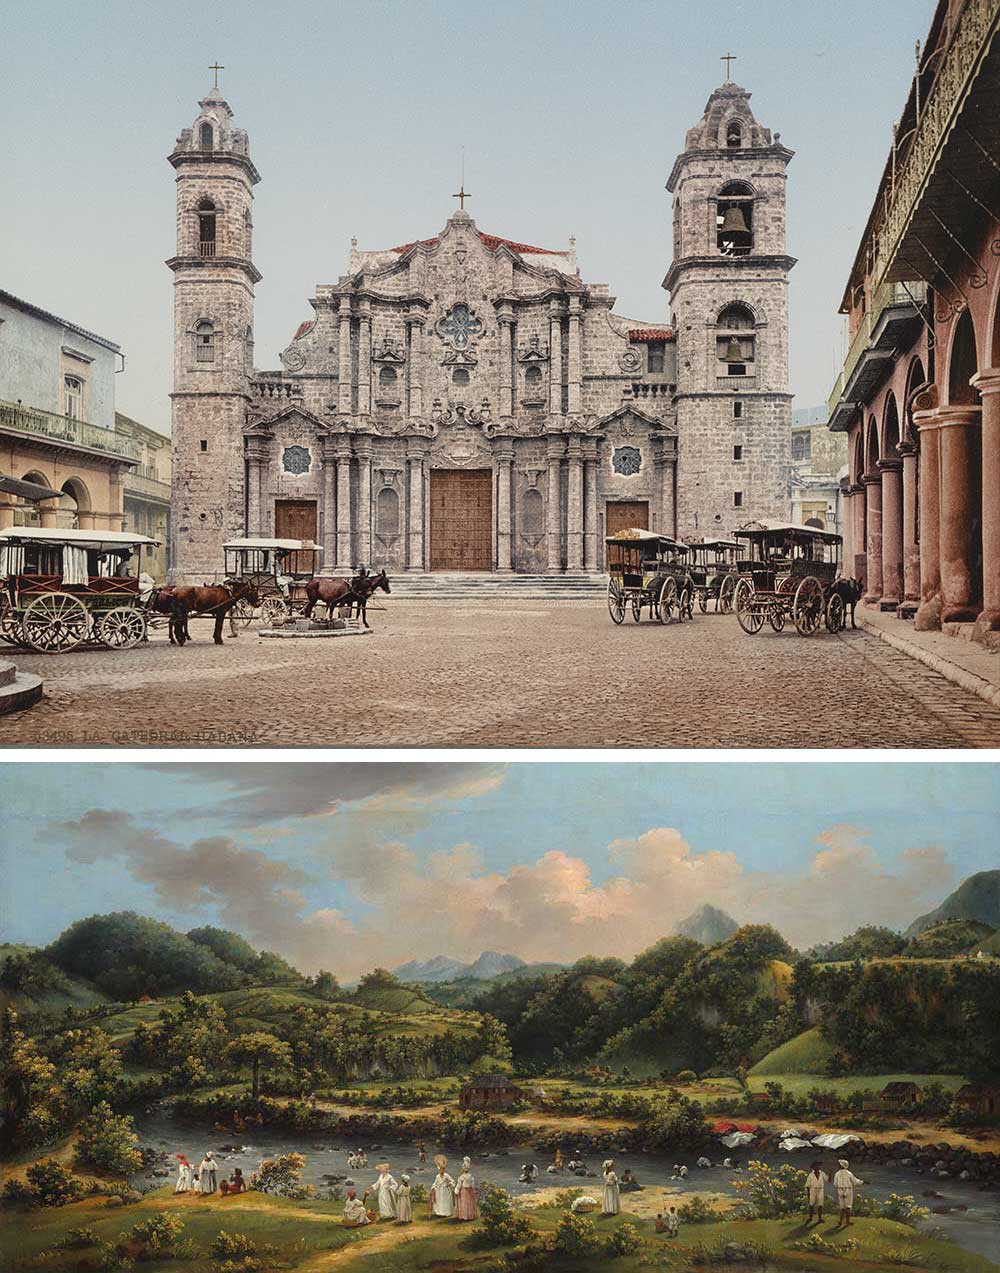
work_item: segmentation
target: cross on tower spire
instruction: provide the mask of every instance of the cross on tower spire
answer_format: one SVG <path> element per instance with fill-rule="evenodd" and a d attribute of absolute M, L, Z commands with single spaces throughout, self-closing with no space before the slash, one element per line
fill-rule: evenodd
<path fill-rule="evenodd" d="M 471 197 L 471 193 L 464 191 L 464 179 L 461 184 L 460 191 L 452 195 L 452 197 L 458 199 L 460 202 L 460 209 L 464 211 L 464 200 Z"/>
<path fill-rule="evenodd" d="M 218 91 L 218 72 L 223 69 L 225 69 L 225 66 L 217 63 L 210 65 L 208 69 L 212 70 L 214 74 L 214 80 L 213 89 Z"/>
<path fill-rule="evenodd" d="M 727 54 L 721 56 L 720 59 L 726 63 L 726 71 L 725 82 L 728 83 L 731 79 L 731 62 L 737 60 L 736 55 Z"/>

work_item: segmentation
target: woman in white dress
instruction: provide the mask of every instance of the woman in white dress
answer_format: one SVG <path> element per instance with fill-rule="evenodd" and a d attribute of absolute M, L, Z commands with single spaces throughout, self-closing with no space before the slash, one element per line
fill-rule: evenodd
<path fill-rule="evenodd" d="M 464 1157 L 462 1169 L 455 1183 L 455 1216 L 460 1221 L 470 1221 L 478 1218 L 477 1192 L 475 1180 L 471 1168 L 472 1164 L 470 1158 Z"/>
<path fill-rule="evenodd" d="M 396 1215 L 396 1195 L 399 1187 L 397 1182 L 390 1173 L 389 1164 L 384 1162 L 376 1165 L 376 1169 L 379 1174 L 372 1190 L 376 1195 L 380 1219 L 394 1219 Z"/>
<path fill-rule="evenodd" d="M 208 1194 L 214 1192 L 214 1176 L 215 1164 L 210 1154 L 206 1154 L 198 1168 L 198 1174 L 200 1190 L 201 1194 Z"/>
<path fill-rule="evenodd" d="M 437 1168 L 437 1175 L 432 1183 L 429 1196 L 430 1204 L 430 1212 L 431 1216 L 450 1218 L 454 1213 L 454 1197 L 455 1181 L 446 1171 L 448 1160 L 444 1155 L 437 1155 L 434 1160 Z"/>
<path fill-rule="evenodd" d="M 402 1173 L 396 1200 L 396 1219 L 398 1223 L 411 1223 L 413 1218 L 409 1175 Z"/>
<path fill-rule="evenodd" d="M 620 1192 L 618 1178 L 614 1170 L 614 1160 L 605 1160 L 602 1167 L 604 1181 L 602 1215 L 616 1215 L 620 1213 Z"/>
<path fill-rule="evenodd" d="M 358 1227 L 369 1224 L 369 1219 L 363 1202 L 357 1198 L 355 1190 L 351 1189 L 348 1192 L 344 1207 L 343 1220 L 345 1227 Z"/>

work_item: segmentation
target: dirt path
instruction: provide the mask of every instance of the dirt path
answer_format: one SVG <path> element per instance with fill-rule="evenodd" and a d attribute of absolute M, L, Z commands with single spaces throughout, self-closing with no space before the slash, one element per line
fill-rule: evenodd
<path fill-rule="evenodd" d="M 414 1226 L 391 1223 L 384 1223 L 373 1227 L 375 1232 L 369 1230 L 364 1237 L 349 1243 L 336 1251 L 320 1252 L 299 1263 L 298 1268 L 306 1273 L 322 1273 L 326 1270 L 336 1268 L 362 1259 L 369 1254 L 381 1254 L 406 1242 L 415 1240 L 425 1235 L 421 1227 L 415 1231 Z"/>

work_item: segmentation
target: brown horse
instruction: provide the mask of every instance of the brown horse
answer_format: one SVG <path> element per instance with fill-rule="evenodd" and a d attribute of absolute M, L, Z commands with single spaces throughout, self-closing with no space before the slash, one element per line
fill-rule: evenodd
<path fill-rule="evenodd" d="M 215 615 L 213 639 L 216 644 L 223 645 L 222 630 L 226 616 L 238 602 L 245 599 L 254 607 L 258 602 L 256 588 L 252 581 L 244 579 L 228 579 L 221 585 L 207 585 L 200 586 L 184 585 L 162 590 L 161 594 L 169 592 L 172 598 L 169 632 L 171 642 L 183 646 L 190 637 L 188 626 L 188 617 L 191 613 Z"/>
<path fill-rule="evenodd" d="M 305 618 L 310 618 L 316 605 L 321 602 L 326 605 L 328 619 L 332 616 L 334 609 L 344 606 L 356 609 L 366 629 L 370 627 L 367 621 L 367 603 L 376 590 L 380 589 L 386 593 L 391 593 L 388 578 L 384 569 L 376 575 L 356 576 L 350 580 L 321 577 L 310 580 L 305 587 L 307 603 L 303 613 Z"/>

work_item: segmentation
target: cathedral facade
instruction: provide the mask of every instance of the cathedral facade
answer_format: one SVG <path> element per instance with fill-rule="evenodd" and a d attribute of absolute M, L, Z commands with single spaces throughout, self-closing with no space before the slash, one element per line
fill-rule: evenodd
<path fill-rule="evenodd" d="M 794 262 L 785 255 L 784 170 L 792 154 L 754 120 L 746 91 L 728 81 L 712 94 L 667 182 L 674 199 L 674 258 L 665 280 L 674 310 L 669 325 L 616 315 L 609 287 L 582 279 L 572 239 L 566 249 L 531 246 L 484 232 L 461 206 L 434 237 L 372 252 L 352 247 L 347 274 L 314 290 L 311 318 L 301 324 L 272 372 L 254 368 L 253 188 L 260 178 L 228 103 L 213 89 L 169 157 L 177 175 L 177 252 L 168 262 L 175 279 L 174 462 L 172 508 L 174 579 L 197 583 L 220 575 L 223 542 L 246 535 L 313 540 L 322 546 L 323 573 L 346 574 L 362 563 L 400 571 L 515 571 L 534 574 L 595 573 L 604 568 L 604 536 L 634 525 L 682 538 L 712 538 L 754 519 L 789 517 L 790 399 L 787 383 L 787 274 Z"/>

